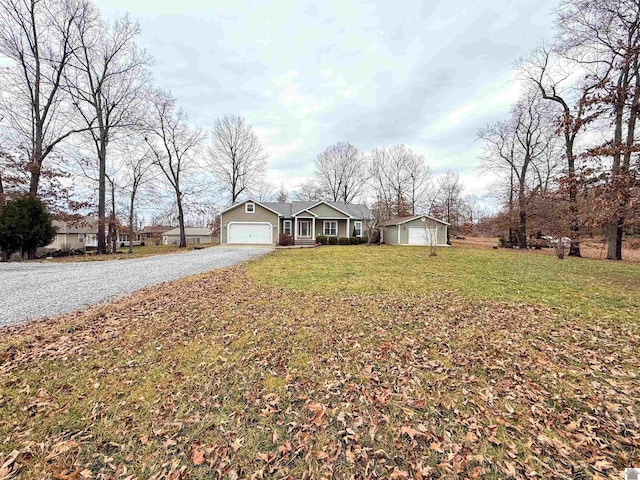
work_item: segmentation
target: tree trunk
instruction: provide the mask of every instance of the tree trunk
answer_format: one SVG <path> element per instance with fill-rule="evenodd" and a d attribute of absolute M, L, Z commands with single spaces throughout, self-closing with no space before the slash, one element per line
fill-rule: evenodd
<path fill-rule="evenodd" d="M 519 219 L 518 236 L 518 240 L 519 248 L 523 249 L 527 248 L 526 221 L 526 210 L 525 187 L 524 182 L 521 181 L 519 188 Z"/>
<path fill-rule="evenodd" d="M 134 211 L 135 193 L 135 189 L 131 196 L 130 208 L 129 215 L 129 247 L 128 251 L 131 255 L 133 252 L 133 247 L 134 225 Z"/>
<path fill-rule="evenodd" d="M 568 164 L 569 186 L 569 199 L 570 221 L 571 243 L 568 255 L 575 257 L 581 257 L 580 246 L 580 225 L 578 212 L 577 191 L 577 180 L 575 174 L 575 159 L 573 153 L 573 141 L 570 139 L 566 139 L 566 151 Z"/>
<path fill-rule="evenodd" d="M 179 248 L 183 248 L 187 246 L 185 229 L 184 220 L 184 215 L 183 210 L 181 193 L 178 191 L 176 191 L 177 198 L 178 216 L 179 225 L 180 231 L 180 243 Z"/>
<path fill-rule="evenodd" d="M 35 142 L 35 147 L 32 158 L 29 165 L 29 169 L 31 174 L 30 181 L 29 192 L 36 196 L 38 192 L 41 173 L 43 149 L 42 146 L 42 127 L 37 124 L 35 128 L 36 141 Z"/>
<path fill-rule="evenodd" d="M 98 204 L 98 239 L 97 254 L 107 254 L 106 224 L 105 214 L 106 208 L 106 151 L 103 149 L 99 149 L 98 153 L 99 161 L 99 181 Z"/>

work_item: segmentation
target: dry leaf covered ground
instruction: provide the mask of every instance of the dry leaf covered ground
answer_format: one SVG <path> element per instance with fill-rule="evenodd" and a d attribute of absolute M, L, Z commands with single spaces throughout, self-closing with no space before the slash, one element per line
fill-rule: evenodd
<path fill-rule="evenodd" d="M 143 291 L 117 303 L 26 326 L 3 328 L 0 343 L 0 478 L 117 479 L 180 478 L 619 478 L 624 467 L 640 463 L 640 382 L 639 329 L 640 267 L 571 259 L 560 262 L 546 256 L 489 250 L 449 249 L 432 258 L 425 249 L 358 246 L 281 251 L 245 266 L 204 274 Z"/>

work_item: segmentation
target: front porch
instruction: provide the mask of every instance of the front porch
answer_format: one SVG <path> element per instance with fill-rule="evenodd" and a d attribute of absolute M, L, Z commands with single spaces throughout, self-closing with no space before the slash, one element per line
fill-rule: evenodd
<path fill-rule="evenodd" d="M 356 233 L 360 236 L 362 235 L 362 222 L 353 220 L 348 218 L 331 218 L 306 215 L 302 215 L 289 219 L 282 219 L 281 232 L 292 236 L 295 245 L 315 245 L 317 236 L 322 235 L 330 237 L 348 237 L 352 236 L 354 228 L 354 224 L 358 224 Z"/>

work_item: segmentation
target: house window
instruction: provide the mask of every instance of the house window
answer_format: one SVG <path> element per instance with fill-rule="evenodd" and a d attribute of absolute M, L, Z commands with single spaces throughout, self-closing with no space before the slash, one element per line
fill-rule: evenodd
<path fill-rule="evenodd" d="M 83 241 L 84 243 L 84 235 L 83 233 L 79 233 L 78 236 L 78 241 L 82 243 Z"/>
<path fill-rule="evenodd" d="M 354 228 L 355 236 L 359 237 L 362 236 L 362 222 L 360 221 L 355 221 L 354 224 Z"/>
<path fill-rule="evenodd" d="M 337 221 L 324 221 L 323 226 L 323 232 L 325 236 L 337 236 Z"/>
<path fill-rule="evenodd" d="M 283 233 L 286 235 L 292 235 L 292 221 L 290 220 L 284 220 L 283 225 Z"/>
<path fill-rule="evenodd" d="M 247 202 L 245 205 L 245 213 L 255 213 L 255 204 L 250 202 Z"/>

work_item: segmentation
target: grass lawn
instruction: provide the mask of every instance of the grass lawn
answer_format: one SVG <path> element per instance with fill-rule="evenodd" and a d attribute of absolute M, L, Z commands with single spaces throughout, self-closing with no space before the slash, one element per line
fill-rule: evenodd
<path fill-rule="evenodd" d="M 208 248 L 217 244 L 190 244 L 183 248 L 173 245 L 156 245 L 134 246 L 133 254 L 128 252 L 128 247 L 119 247 L 118 253 L 105 255 L 97 255 L 93 252 L 89 252 L 83 255 L 76 255 L 64 257 L 58 257 L 48 260 L 37 260 L 48 262 L 77 262 L 94 261 L 117 260 L 146 257 L 150 256 L 190 251 L 196 248 Z"/>
<path fill-rule="evenodd" d="M 620 478 L 624 467 L 640 464 L 640 306 L 640 266 L 571 259 L 562 262 L 546 256 L 510 251 L 447 249 L 430 258 L 426 249 L 358 246 L 280 251 L 244 266 L 196 276 L 143 291 L 118 302 L 34 324 L 0 329 L 0 477 L 43 478 L 417 478 Z"/>

